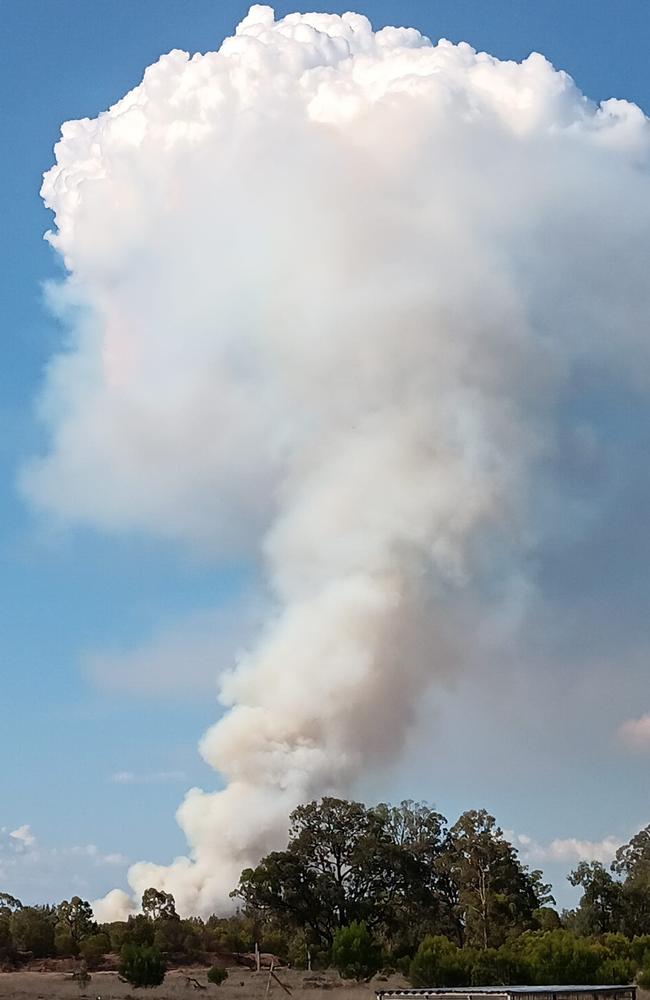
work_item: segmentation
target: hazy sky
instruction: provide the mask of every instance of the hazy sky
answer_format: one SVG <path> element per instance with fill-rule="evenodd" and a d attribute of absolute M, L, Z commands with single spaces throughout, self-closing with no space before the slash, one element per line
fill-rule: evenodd
<path fill-rule="evenodd" d="M 90 899 L 124 882 L 128 863 L 144 857 L 164 864 L 186 848 L 173 813 L 190 786 L 215 787 L 214 774 L 197 755 L 197 740 L 218 712 L 212 663 L 229 659 L 246 639 L 248 624 L 258 619 L 255 558 L 212 559 L 140 532 L 109 536 L 92 527 L 62 526 L 32 512 L 16 490 L 18 467 L 47 444 L 34 410 L 47 362 L 66 336 L 45 300 L 44 283 L 63 277 L 63 267 L 41 235 L 53 224 L 37 193 L 62 121 L 97 116 L 139 82 L 146 66 L 174 47 L 194 52 L 215 49 L 247 12 L 247 5 L 216 0 L 92 0 L 0 0 L 3 263 L 0 274 L 6 361 L 0 372 L 0 645 L 3 766 L 0 770 L 0 887 L 28 901 L 56 900 L 75 891 Z M 525 669 L 513 659 L 498 676 L 472 671 L 453 686 L 431 693 L 412 737 L 408 760 L 378 768 L 357 790 L 367 800 L 425 797 L 452 819 L 464 808 L 486 806 L 518 840 L 525 856 L 552 876 L 561 902 L 571 901 L 562 876 L 580 857 L 609 857 L 614 846 L 650 820 L 647 792 L 650 725 L 629 723 L 650 711 L 648 640 L 650 476 L 638 457 L 647 453 L 648 402 L 630 407 L 626 394 L 615 391 L 606 399 L 587 388 L 578 405 L 616 454 L 612 477 L 627 483 L 588 536 L 538 552 L 534 575 L 546 599 L 530 629 Z M 591 99 L 624 98 L 650 112 L 650 79 L 647 68 L 650 9 L 645 1 L 413 0 L 368 0 L 360 9 L 376 26 L 407 23 L 433 39 L 463 40 L 500 58 L 520 60 L 536 49 L 569 74 Z M 348 4 L 276 4 L 277 18 L 295 9 L 344 12 Z M 574 474 L 569 453 L 562 473 L 567 482 Z"/>

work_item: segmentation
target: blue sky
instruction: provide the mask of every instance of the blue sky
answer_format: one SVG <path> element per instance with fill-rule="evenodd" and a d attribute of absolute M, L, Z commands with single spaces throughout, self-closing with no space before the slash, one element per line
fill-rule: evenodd
<path fill-rule="evenodd" d="M 177 622 L 232 601 L 246 586 L 248 567 L 234 564 L 215 566 L 170 544 L 132 536 L 121 539 L 76 526 L 63 531 L 36 519 L 16 492 L 17 466 L 44 444 L 33 409 L 46 362 L 62 341 L 63 331 L 44 305 L 43 282 L 62 276 L 61 264 L 41 237 L 52 221 L 39 198 L 40 175 L 50 164 L 61 121 L 97 115 L 139 81 L 144 68 L 173 47 L 199 52 L 215 48 L 247 11 L 247 4 L 212 0 L 61 0 L 5 0 L 1 7 L 3 263 L 0 273 L 6 363 L 0 371 L 0 659 L 2 674 L 2 733 L 4 766 L 0 771 L 0 824 L 6 835 L 0 842 L 0 871 L 8 883 L 0 887 L 29 900 L 56 899 L 76 890 L 91 898 L 124 881 L 125 861 L 145 857 L 164 862 L 184 849 L 184 839 L 173 821 L 173 812 L 189 785 L 212 786 L 215 778 L 196 753 L 197 738 L 215 717 L 215 701 L 205 677 L 180 696 L 177 686 L 157 694 L 145 684 L 106 683 L 111 655 L 138 645 Z M 496 694 L 462 691 L 449 696 L 442 729 L 451 742 L 470 720 L 473 736 L 460 739 L 466 750 L 442 762 L 439 750 L 406 771 L 376 775 L 366 789 L 368 797 L 413 796 L 431 799 L 450 816 L 471 805 L 487 805 L 504 826 L 546 844 L 557 837 L 599 840 L 607 835 L 626 836 L 648 820 L 646 789 L 647 758 L 623 756 L 608 744 L 597 750 L 589 741 L 589 698 L 602 700 L 610 682 L 608 674 L 585 695 L 585 719 L 562 718 L 550 735 L 544 724 L 521 735 L 529 743 L 510 770 L 477 764 L 478 732 L 493 746 L 498 764 L 508 757 L 507 740 L 492 729 L 484 711 Z M 358 7 L 375 24 L 411 24 L 432 38 L 462 39 L 501 58 L 521 59 L 535 49 L 569 72 L 591 98 L 624 97 L 650 112 L 650 79 L 647 68 L 650 9 L 645 0 L 545 0 L 536 4 L 527 0 L 420 0 L 416 2 L 368 0 Z M 631 712 L 647 690 L 645 661 L 627 676 Z M 293 9 L 345 11 L 349 4 L 276 4 L 278 17 Z M 39 848 L 10 834 L 29 823 Z M 619 570 L 627 586 L 640 567 L 626 564 Z M 567 866 L 549 861 L 546 869 L 557 879 Z M 559 675 L 545 677 L 546 689 L 568 682 Z M 638 579 L 635 589 L 647 599 L 647 581 Z M 624 598 L 613 614 L 624 614 Z"/>

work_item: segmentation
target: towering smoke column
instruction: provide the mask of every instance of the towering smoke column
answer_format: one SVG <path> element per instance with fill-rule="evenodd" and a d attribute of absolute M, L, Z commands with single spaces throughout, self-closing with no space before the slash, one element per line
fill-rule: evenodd
<path fill-rule="evenodd" d="M 313 795 L 345 791 L 368 769 L 399 754 L 419 700 L 433 680 L 458 671 L 477 643 L 534 590 L 529 558 L 552 532 L 577 530 L 589 497 L 567 497 L 557 459 L 568 440 L 578 450 L 587 437 L 577 401 L 586 383 L 595 397 L 617 384 L 642 393 L 648 366 L 649 123 L 637 107 L 615 99 L 595 107 L 539 54 L 511 64 L 445 41 L 433 45 L 412 28 L 377 31 L 361 15 L 294 14 L 276 22 L 271 8 L 256 5 L 219 51 L 191 57 L 176 50 L 146 70 L 142 83 L 98 119 L 66 122 L 41 194 L 55 214 L 56 232 L 48 236 L 70 273 L 57 298 L 71 322 L 71 344 L 50 365 L 41 409 L 51 431 L 50 451 L 24 469 L 23 489 L 40 509 L 112 532 L 147 531 L 221 557 L 261 555 L 274 609 L 257 644 L 220 679 L 225 714 L 202 738 L 201 753 L 227 782 L 216 794 L 192 789 L 177 813 L 191 852 L 168 867 L 136 863 L 128 876 L 135 897 L 151 884 L 172 892 L 182 913 L 208 913 L 223 906 L 243 866 L 283 842 L 289 809 Z M 96 908 L 99 916 L 118 915 L 129 900 L 117 890 Z"/>

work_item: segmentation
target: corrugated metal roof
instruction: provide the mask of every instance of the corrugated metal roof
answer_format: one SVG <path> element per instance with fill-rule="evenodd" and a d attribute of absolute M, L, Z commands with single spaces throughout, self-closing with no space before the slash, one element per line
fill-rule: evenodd
<path fill-rule="evenodd" d="M 502 994 L 508 995 L 582 993 L 587 994 L 628 992 L 637 988 L 632 984 L 627 986 L 589 985 L 499 986 L 437 987 L 425 988 L 397 988 L 376 991 L 377 996 L 387 996 L 402 997 L 453 994 L 469 995 Z"/>

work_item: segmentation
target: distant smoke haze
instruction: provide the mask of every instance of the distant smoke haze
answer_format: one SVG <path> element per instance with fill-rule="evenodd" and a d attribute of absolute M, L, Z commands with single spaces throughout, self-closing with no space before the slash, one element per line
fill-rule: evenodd
<path fill-rule="evenodd" d="M 219 51 L 191 57 L 176 50 L 146 70 L 142 83 L 98 119 L 67 122 L 41 192 L 57 224 L 49 239 L 64 260 L 70 276 L 50 297 L 70 327 L 68 348 L 51 360 L 39 409 L 50 433 L 49 450 L 22 470 L 22 491 L 45 515 L 119 533 L 142 531 L 182 543 L 215 559 L 255 555 L 263 561 L 271 607 L 259 636 L 219 675 L 223 716 L 201 739 L 200 752 L 226 782 L 219 792 L 189 791 L 176 814 L 190 850 L 167 867 L 141 861 L 128 872 L 132 898 L 117 890 L 94 906 L 100 920 L 124 915 L 150 884 L 173 893 L 183 915 L 223 909 L 242 868 L 285 841 L 288 812 L 299 802 L 324 793 L 347 793 L 363 775 L 400 755 L 424 693 L 473 664 L 498 665 L 500 649 L 520 638 L 537 595 L 537 553 L 579 535 L 612 487 L 598 415 L 614 391 L 624 391 L 632 409 L 647 395 L 650 231 L 649 126 L 640 109 L 622 100 L 591 104 L 568 77 L 535 53 L 519 65 L 443 41 L 435 46 L 411 28 L 374 31 L 362 15 L 292 14 L 277 22 L 269 7 L 255 6 Z"/>
<path fill-rule="evenodd" d="M 624 721 L 618 728 L 618 735 L 620 743 L 629 750 L 639 752 L 646 752 L 650 751 L 650 713 L 646 713 L 640 717 Z"/>
<path fill-rule="evenodd" d="M 142 773 L 137 773 L 129 770 L 116 772 L 111 775 L 111 781 L 116 784 L 128 785 L 151 784 L 174 782 L 185 780 L 186 776 L 184 772 L 180 770 L 163 771 Z"/>

